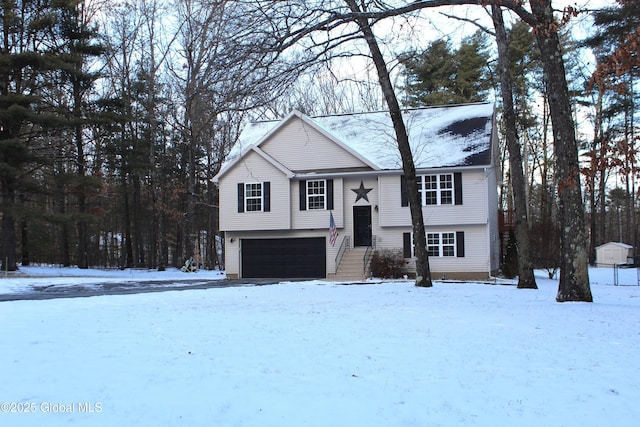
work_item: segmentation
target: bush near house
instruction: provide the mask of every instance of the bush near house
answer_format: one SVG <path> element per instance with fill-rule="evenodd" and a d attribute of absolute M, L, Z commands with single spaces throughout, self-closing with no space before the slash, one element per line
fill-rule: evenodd
<path fill-rule="evenodd" d="M 386 249 L 382 250 L 376 250 L 373 255 L 371 263 L 371 271 L 373 276 L 378 278 L 387 279 L 401 278 L 406 272 L 406 262 L 403 256 L 402 250 L 398 249 Z"/>

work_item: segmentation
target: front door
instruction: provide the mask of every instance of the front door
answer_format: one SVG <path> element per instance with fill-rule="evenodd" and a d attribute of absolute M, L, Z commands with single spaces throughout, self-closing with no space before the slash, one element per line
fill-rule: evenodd
<path fill-rule="evenodd" d="M 372 219 L 371 206 L 353 206 L 354 232 L 354 246 L 371 246 L 372 242 Z"/>

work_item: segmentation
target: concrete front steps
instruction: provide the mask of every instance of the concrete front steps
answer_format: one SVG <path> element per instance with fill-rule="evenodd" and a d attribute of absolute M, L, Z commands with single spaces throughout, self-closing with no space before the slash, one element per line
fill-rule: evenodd
<path fill-rule="evenodd" d="M 342 260 L 334 277 L 328 277 L 333 280 L 346 281 L 360 281 L 366 279 L 370 273 L 370 259 L 365 267 L 363 260 L 367 250 L 367 247 L 357 247 L 359 248 L 354 248 L 344 253 Z"/>

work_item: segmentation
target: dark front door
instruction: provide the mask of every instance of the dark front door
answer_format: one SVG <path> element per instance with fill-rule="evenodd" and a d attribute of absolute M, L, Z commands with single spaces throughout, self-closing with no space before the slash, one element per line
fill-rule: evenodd
<path fill-rule="evenodd" d="M 354 232 L 354 246 L 371 246 L 372 240 L 372 219 L 371 206 L 353 206 Z"/>

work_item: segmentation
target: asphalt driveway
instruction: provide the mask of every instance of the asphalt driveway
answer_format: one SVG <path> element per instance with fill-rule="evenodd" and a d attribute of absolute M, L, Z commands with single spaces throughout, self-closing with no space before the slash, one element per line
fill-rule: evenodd
<path fill-rule="evenodd" d="M 133 281 L 83 284 L 56 284 L 53 278 L 50 284 L 39 286 L 33 286 L 31 290 L 20 293 L 10 294 L 0 294 L 0 302 L 23 300 L 42 300 L 60 298 L 72 298 L 108 295 L 121 295 L 151 292 L 180 291 L 186 290 L 220 288 L 270 285 L 280 283 L 284 280 L 276 279 L 247 279 L 231 280 L 227 279 L 213 280 L 192 279 L 164 281 L 143 281 L 137 282 Z"/>

